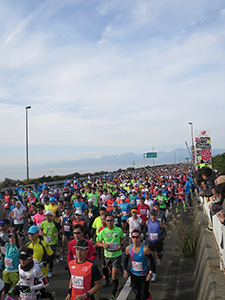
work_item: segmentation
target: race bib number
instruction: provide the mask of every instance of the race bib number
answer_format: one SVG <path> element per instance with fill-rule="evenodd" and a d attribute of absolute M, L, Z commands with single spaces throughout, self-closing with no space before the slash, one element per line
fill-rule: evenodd
<path fill-rule="evenodd" d="M 84 278 L 85 277 L 81 276 L 72 275 L 72 284 L 73 288 L 78 289 L 84 289 Z"/>
<path fill-rule="evenodd" d="M 5 258 L 4 261 L 6 267 L 8 268 L 12 268 L 13 266 L 13 259 Z"/>
<path fill-rule="evenodd" d="M 126 211 L 123 211 L 123 216 L 126 216 Z"/>
<path fill-rule="evenodd" d="M 132 267 L 134 271 L 139 271 L 137 272 L 143 271 L 143 266 L 142 262 L 140 262 L 132 261 Z"/>
<path fill-rule="evenodd" d="M 158 239 L 158 233 L 150 233 L 150 239 L 153 241 Z"/>
<path fill-rule="evenodd" d="M 118 224 L 118 218 L 114 218 L 114 224 Z"/>
<path fill-rule="evenodd" d="M 45 238 L 46 242 L 49 243 L 52 241 L 52 236 L 46 235 Z"/>
<path fill-rule="evenodd" d="M 146 209 L 140 209 L 140 213 L 141 215 L 145 215 L 146 213 Z"/>
<path fill-rule="evenodd" d="M 92 213 L 88 213 L 88 218 L 92 218 L 93 216 L 93 214 Z"/>
<path fill-rule="evenodd" d="M 66 232 L 70 232 L 70 226 L 64 225 L 64 231 Z"/>
<path fill-rule="evenodd" d="M 31 216 L 31 220 L 33 223 L 34 217 L 34 216 Z"/>
<path fill-rule="evenodd" d="M 111 243 L 109 248 L 108 249 L 108 250 L 115 251 L 117 248 L 117 243 Z"/>

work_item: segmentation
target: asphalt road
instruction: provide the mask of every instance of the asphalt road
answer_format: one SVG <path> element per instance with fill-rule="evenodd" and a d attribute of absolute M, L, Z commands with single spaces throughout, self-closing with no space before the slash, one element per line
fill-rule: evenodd
<path fill-rule="evenodd" d="M 182 300 L 193 299 L 194 291 L 193 293 L 194 277 L 193 271 L 194 269 L 194 259 L 182 259 L 178 256 L 176 246 L 176 239 L 177 235 L 176 231 L 168 224 L 171 219 L 169 215 L 168 222 L 167 235 L 165 239 L 165 247 L 164 245 L 165 252 L 160 265 L 156 265 L 156 270 L 157 278 L 156 282 L 150 284 L 151 291 L 153 300 Z M 66 263 L 55 263 L 53 271 L 53 276 L 50 280 L 50 284 L 47 290 L 54 290 L 57 296 L 57 300 L 64 300 L 68 289 L 69 275 L 65 268 Z M 118 291 L 117 300 L 135 300 L 135 295 L 131 290 L 128 282 L 120 274 L 119 282 L 122 288 Z M 101 288 L 99 295 L 102 297 L 110 298 L 112 290 L 112 283 L 110 286 Z M 98 259 L 95 261 L 101 270 L 100 260 Z M 194 210 L 189 209 L 187 214 L 192 214 Z M 180 218 L 185 217 L 184 213 L 180 213 Z M 125 245 L 129 243 L 126 241 Z"/>
<path fill-rule="evenodd" d="M 156 282 L 150 284 L 151 291 L 153 300 L 188 300 L 193 299 L 193 293 L 194 277 L 193 273 L 194 267 L 194 260 L 190 259 L 182 259 L 177 255 L 176 242 L 177 233 L 169 224 L 167 230 L 167 235 L 165 239 L 165 245 L 164 247 L 165 253 L 162 259 L 161 265 L 157 265 L 156 270 L 157 278 Z M 55 291 L 57 300 L 64 300 L 68 290 L 68 286 L 70 277 L 68 273 L 65 269 L 66 263 L 55 262 L 53 270 L 53 275 L 50 279 L 50 283 L 46 290 Z M 128 282 L 123 278 L 121 273 L 119 280 L 121 287 L 117 295 L 117 300 L 135 300 L 135 295 L 131 290 Z M 112 283 L 109 287 L 103 287 L 100 291 L 99 296 L 102 297 L 110 298 L 112 290 Z M 94 262 L 101 268 L 101 264 L 99 258 Z M 193 213 L 193 209 L 188 209 L 187 216 Z M 0 204 L 0 218 L 2 214 L 2 209 Z M 185 217 L 182 212 L 179 217 L 181 218 Z M 168 222 L 172 219 L 169 215 Z M 129 243 L 126 241 L 125 246 Z"/>

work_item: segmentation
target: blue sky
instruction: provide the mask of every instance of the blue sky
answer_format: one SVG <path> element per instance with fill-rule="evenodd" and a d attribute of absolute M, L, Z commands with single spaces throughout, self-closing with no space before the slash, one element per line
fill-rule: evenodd
<path fill-rule="evenodd" d="M 184 141 L 191 143 L 190 128 L 187 122 L 193 122 L 195 129 L 207 129 L 211 131 L 213 149 L 225 148 L 225 138 L 222 128 L 225 128 L 225 51 L 225 1 L 195 0 L 184 1 L 180 0 L 149 1 L 117 0 L 98 1 L 92 0 L 6 1 L 0 0 L 0 107 L 1 149 L 0 166 L 24 165 L 25 161 L 25 106 L 31 105 L 29 112 L 29 152 L 31 164 L 54 161 L 71 160 L 130 152 L 139 153 L 151 151 L 152 147 L 157 151 L 171 151 L 178 147 L 185 147 Z"/>

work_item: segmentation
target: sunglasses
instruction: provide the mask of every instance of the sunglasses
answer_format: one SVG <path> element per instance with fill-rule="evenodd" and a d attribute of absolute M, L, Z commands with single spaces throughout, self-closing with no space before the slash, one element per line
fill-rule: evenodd
<path fill-rule="evenodd" d="M 73 234 L 81 234 L 81 232 L 73 232 Z"/>
<path fill-rule="evenodd" d="M 141 236 L 132 236 L 133 239 L 137 239 Z"/>
<path fill-rule="evenodd" d="M 106 222 L 113 222 L 113 218 L 112 220 L 106 220 Z"/>

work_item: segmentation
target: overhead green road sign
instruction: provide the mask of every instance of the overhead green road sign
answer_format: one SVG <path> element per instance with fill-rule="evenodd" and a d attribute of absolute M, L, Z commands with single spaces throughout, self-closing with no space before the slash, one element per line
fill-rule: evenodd
<path fill-rule="evenodd" d="M 148 152 L 150 153 L 146 153 L 146 158 L 157 158 L 157 152 Z"/>

